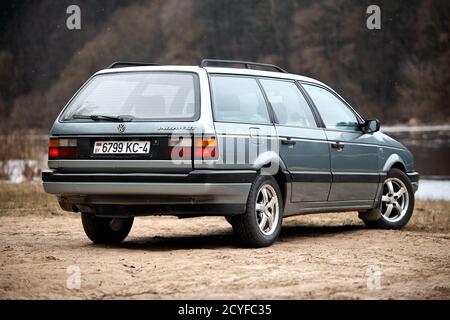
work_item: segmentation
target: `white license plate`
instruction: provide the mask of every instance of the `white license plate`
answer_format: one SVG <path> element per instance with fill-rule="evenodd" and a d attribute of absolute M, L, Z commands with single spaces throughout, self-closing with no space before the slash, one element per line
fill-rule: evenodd
<path fill-rule="evenodd" d="M 94 147 L 93 153 L 96 154 L 149 154 L 150 150 L 150 141 L 96 141 Z"/>

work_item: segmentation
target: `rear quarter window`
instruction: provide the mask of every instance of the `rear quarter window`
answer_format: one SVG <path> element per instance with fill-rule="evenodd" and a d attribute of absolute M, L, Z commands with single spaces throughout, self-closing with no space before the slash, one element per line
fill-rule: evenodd
<path fill-rule="evenodd" d="M 271 123 L 265 99 L 255 78 L 245 77 L 223 76 L 213 75 L 211 78 L 211 83 L 214 115 L 215 121 L 226 122 L 254 123 L 267 124 Z"/>

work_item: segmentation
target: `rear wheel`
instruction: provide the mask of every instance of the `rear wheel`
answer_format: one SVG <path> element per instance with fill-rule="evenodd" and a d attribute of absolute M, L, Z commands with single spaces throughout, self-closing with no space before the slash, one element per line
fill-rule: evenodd
<path fill-rule="evenodd" d="M 274 178 L 270 176 L 258 176 L 251 187 L 248 198 L 246 211 L 244 215 L 233 216 L 229 217 L 235 235 L 240 244 L 247 247 L 263 247 L 272 245 L 276 240 L 280 234 L 283 214 L 283 202 L 280 190 L 278 185 Z"/>
<path fill-rule="evenodd" d="M 361 212 L 360 217 L 367 226 L 376 228 L 391 229 L 399 229 L 405 226 L 409 221 L 413 213 L 415 200 L 414 196 L 414 192 L 410 181 L 406 174 L 400 170 L 395 168 L 390 170 L 384 183 L 381 197 L 380 206 L 368 212 Z"/>
<path fill-rule="evenodd" d="M 126 238 L 130 231 L 133 224 L 134 218 L 106 218 L 98 217 L 91 213 L 82 213 L 81 215 L 83 227 L 86 234 L 91 241 L 97 244 L 116 244 L 122 242 Z"/>

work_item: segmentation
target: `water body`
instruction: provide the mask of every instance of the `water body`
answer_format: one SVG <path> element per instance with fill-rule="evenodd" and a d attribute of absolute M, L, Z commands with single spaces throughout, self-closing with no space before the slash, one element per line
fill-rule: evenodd
<path fill-rule="evenodd" d="M 442 180 L 450 180 L 450 126 L 433 126 L 415 127 L 398 126 L 381 128 L 383 132 L 396 139 L 404 145 L 413 153 L 415 162 L 415 168 L 421 175 L 421 177 Z"/>
<path fill-rule="evenodd" d="M 415 196 L 419 199 L 428 200 L 446 200 L 450 201 L 450 125 L 442 126 L 427 126 L 421 127 L 399 126 L 381 128 L 385 133 L 401 142 L 413 153 L 415 162 L 415 169 L 420 173 L 421 177 L 419 185 L 419 189 Z"/>
<path fill-rule="evenodd" d="M 419 183 L 419 188 L 416 194 L 416 199 L 427 200 L 445 200 L 450 201 L 450 180 L 427 180 L 421 179 Z"/>

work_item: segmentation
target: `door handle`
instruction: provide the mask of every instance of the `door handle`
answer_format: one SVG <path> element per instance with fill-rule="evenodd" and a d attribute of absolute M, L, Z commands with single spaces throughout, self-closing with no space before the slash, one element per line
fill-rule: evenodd
<path fill-rule="evenodd" d="M 295 141 L 290 138 L 286 138 L 288 139 L 282 140 L 282 144 L 285 145 L 290 145 L 292 146 L 296 144 L 296 141 Z"/>
<path fill-rule="evenodd" d="M 345 145 L 338 141 L 336 142 L 331 144 L 332 148 L 337 149 L 338 151 L 342 150 L 345 146 Z"/>

